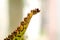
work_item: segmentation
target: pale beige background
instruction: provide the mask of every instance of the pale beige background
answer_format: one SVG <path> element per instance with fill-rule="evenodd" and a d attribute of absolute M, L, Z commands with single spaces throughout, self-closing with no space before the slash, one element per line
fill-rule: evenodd
<path fill-rule="evenodd" d="M 23 10 L 23 0 L 9 0 L 9 30 L 8 28 L 9 33 L 10 33 L 17 28 L 22 18 Z"/>
<path fill-rule="evenodd" d="M 23 0 L 0 0 L 0 40 L 3 40 L 6 36 L 7 38 L 7 34 L 8 36 L 12 31 L 13 33 L 13 29 L 14 31 L 18 26 L 22 18 L 22 16 L 23 12 L 22 14 L 23 8 Z"/>

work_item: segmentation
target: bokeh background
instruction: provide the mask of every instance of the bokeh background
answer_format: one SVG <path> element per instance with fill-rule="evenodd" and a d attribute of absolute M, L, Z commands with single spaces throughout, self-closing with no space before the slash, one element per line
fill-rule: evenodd
<path fill-rule="evenodd" d="M 32 18 L 29 25 L 27 30 L 25 34 L 25 37 L 27 34 L 28 38 L 25 39 L 28 40 L 60 40 L 60 10 L 59 12 L 60 7 L 59 9 L 60 5 L 59 6 L 60 1 L 58 0 L 0 0 L 0 40 L 3 40 L 5 38 L 18 27 L 20 23 L 23 19 L 23 18 L 27 16 L 27 15 L 30 11 L 31 10 L 37 8 L 38 8 L 42 11 L 40 12 L 32 17 Z"/>

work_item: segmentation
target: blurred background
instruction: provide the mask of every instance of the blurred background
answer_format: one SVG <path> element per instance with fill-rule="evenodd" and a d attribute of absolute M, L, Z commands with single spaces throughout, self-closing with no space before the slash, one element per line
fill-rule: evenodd
<path fill-rule="evenodd" d="M 27 30 L 25 34 L 25 37 L 27 34 L 28 38 L 25 40 L 60 40 L 60 31 L 59 33 L 60 29 L 59 27 L 60 25 L 59 26 L 60 22 L 59 20 L 60 20 L 59 16 L 60 18 L 59 11 L 59 6 L 60 8 L 59 3 L 60 3 L 59 0 L 0 0 L 0 40 L 3 40 L 5 38 L 19 26 L 21 21 L 25 18 L 23 17 L 26 17 L 29 12 L 33 9 L 38 8 L 42 11 L 32 17 L 31 21 L 30 22 Z"/>

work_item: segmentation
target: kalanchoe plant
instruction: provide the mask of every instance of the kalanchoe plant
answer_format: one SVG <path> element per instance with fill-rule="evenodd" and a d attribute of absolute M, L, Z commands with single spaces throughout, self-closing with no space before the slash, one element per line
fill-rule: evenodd
<path fill-rule="evenodd" d="M 37 13 L 41 11 L 37 8 L 38 9 L 31 10 L 30 14 L 29 12 L 27 16 L 28 17 L 25 17 L 23 21 L 21 21 L 20 25 L 16 30 L 11 33 L 11 35 L 7 35 L 9 36 L 3 40 L 24 40 L 24 36 L 23 38 L 25 31 L 26 33 L 26 30 L 31 19 L 33 15 L 37 14 Z"/>

